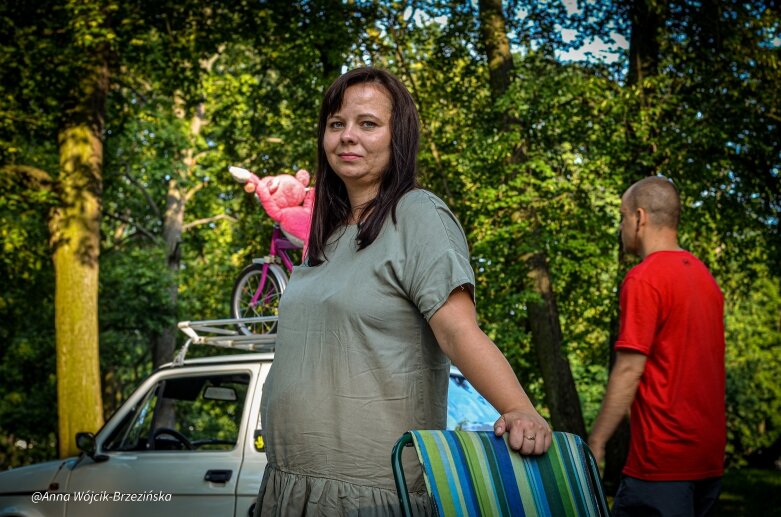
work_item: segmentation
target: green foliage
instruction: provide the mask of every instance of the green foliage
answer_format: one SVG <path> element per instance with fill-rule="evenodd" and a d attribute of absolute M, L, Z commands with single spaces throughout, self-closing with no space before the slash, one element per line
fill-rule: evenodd
<path fill-rule="evenodd" d="M 37 326 L 17 331 L 11 340 L 5 340 L 0 357 L 0 441 L 0 470 L 50 459 L 57 456 L 57 443 L 55 435 L 57 427 L 55 369 L 56 358 L 54 345 L 52 316 L 47 316 L 47 301 L 38 299 L 42 303 L 37 307 L 28 307 L 38 315 Z M 48 300 L 48 308 L 50 312 L 52 301 Z"/>
<path fill-rule="evenodd" d="M 756 281 L 748 294 L 728 300 L 726 311 L 727 408 L 728 418 L 728 456 L 732 464 L 737 466 L 744 465 L 746 455 L 768 448 L 781 438 L 781 386 L 778 381 L 781 368 L 781 293 L 778 279 L 766 278 Z"/>
<path fill-rule="evenodd" d="M 56 396 L 54 371 L 55 363 L 53 309 L 54 282 L 48 244 L 47 212 L 54 198 L 49 192 L 24 183 L 19 177 L 0 173 L 0 270 L 0 365 L 0 469 L 41 461 L 56 456 L 56 411 L 54 411 Z"/>
<path fill-rule="evenodd" d="M 4 286 L 0 296 L 0 312 L 4 321 L 22 321 L 25 314 L 23 307 L 27 302 L 31 284 L 36 285 L 43 295 L 48 289 L 44 286 L 51 283 L 52 277 L 46 274 L 50 268 L 48 252 L 47 209 L 51 206 L 54 196 L 48 191 L 25 186 L 17 177 L 0 174 L 0 255 L 0 275 L 3 279 Z M 0 338 L 6 339 L 11 336 L 4 332 L 10 329 L 4 328 L 0 330 Z"/>
<path fill-rule="evenodd" d="M 674 179 L 684 200 L 681 243 L 709 264 L 727 297 L 729 462 L 739 466 L 747 455 L 766 448 L 779 437 L 779 266 L 779 83 L 778 14 L 753 3 L 721 3 L 721 15 L 700 17 L 687 2 L 670 2 L 669 18 L 660 33 L 660 74 L 632 87 L 625 84 L 626 55 L 611 67 L 590 62 L 560 62 L 554 52 L 618 28 L 629 39 L 627 6 L 587 2 L 582 12 L 567 14 L 563 6 L 518 0 L 505 4 L 515 55 L 515 74 L 509 91 L 500 99 L 491 99 L 475 4 L 442 1 L 415 3 L 309 1 L 305 2 L 106 2 L 95 26 L 79 22 L 95 5 L 63 0 L 4 3 L 0 11 L 0 167 L 29 164 L 57 177 L 56 129 L 83 68 L 78 53 L 104 45 L 110 49 L 112 79 L 106 118 L 103 202 L 100 317 L 104 412 L 108 414 L 151 368 L 150 343 L 176 320 L 227 316 L 230 289 L 241 267 L 266 251 L 272 221 L 226 172 L 229 165 L 240 165 L 263 175 L 315 169 L 317 115 L 322 91 L 343 68 L 367 64 L 387 67 L 406 83 L 418 104 L 423 129 L 419 165 L 421 183 L 444 199 L 459 217 L 469 237 L 477 280 L 478 313 L 483 329 L 506 352 L 528 392 L 538 401 L 544 400 L 540 374 L 531 347 L 525 306 L 536 296 L 526 289 L 525 253 L 544 250 L 554 283 L 564 341 L 588 425 L 601 402 L 607 375 L 610 324 L 617 308 L 617 286 L 624 273 L 618 262 L 617 232 L 619 195 L 639 173 L 662 173 Z M 0 340 L 0 464 L 5 468 L 54 455 L 53 281 L 48 248 L 47 213 L 57 200 L 43 187 L 0 172 Z M 167 194 L 173 181 L 187 193 L 178 271 L 168 269 L 163 230 Z M 202 108 L 204 125 L 195 137 L 190 126 L 195 111 Z M 554 27 L 578 29 L 577 39 L 567 44 Z M 34 447 L 22 449 L 14 445 L 20 439 Z"/>
<path fill-rule="evenodd" d="M 218 386 L 233 389 L 236 394 L 236 401 L 210 400 L 203 397 L 203 392 L 195 401 L 179 400 L 174 404 L 178 430 L 183 433 L 192 441 L 212 439 L 224 440 L 236 443 L 241 433 L 241 423 L 249 379 L 243 378 L 239 382 L 222 380 Z M 233 445 L 222 444 L 217 446 L 199 448 L 199 450 L 227 450 L 232 449 Z"/>
<path fill-rule="evenodd" d="M 536 360 L 530 356 L 525 304 L 536 295 L 525 287 L 524 255 L 543 248 L 553 274 L 566 347 L 579 387 L 595 379 L 585 365 L 602 362 L 614 299 L 615 255 L 615 230 L 619 192 L 617 175 L 609 168 L 613 142 L 611 135 L 621 114 L 612 82 L 597 70 L 560 64 L 536 53 L 516 61 L 517 77 L 497 108 L 510 119 L 510 132 L 495 134 L 496 115 L 487 111 L 482 131 L 475 132 L 461 158 L 469 180 L 464 206 L 471 229 L 473 252 L 483 266 L 477 268 L 479 293 L 484 293 L 491 306 L 481 306 L 481 316 L 501 347 L 511 358 L 524 381 L 538 377 Z M 524 157 L 518 165 L 509 163 L 506 158 L 520 152 Z"/>
<path fill-rule="evenodd" d="M 165 268 L 159 268 L 165 262 L 165 253 L 161 246 L 116 248 L 104 253 L 101 260 L 100 311 L 101 340 L 100 357 L 102 366 L 105 414 L 109 416 L 150 370 L 149 342 L 166 328 L 176 323 L 176 307 L 172 305 L 167 289 L 171 282 L 171 273 Z"/>
<path fill-rule="evenodd" d="M 781 473 L 777 470 L 742 469 L 732 469 L 726 471 L 723 480 L 722 491 L 713 511 L 713 516 L 741 516 L 760 515 L 764 517 L 776 517 L 781 515 Z"/>

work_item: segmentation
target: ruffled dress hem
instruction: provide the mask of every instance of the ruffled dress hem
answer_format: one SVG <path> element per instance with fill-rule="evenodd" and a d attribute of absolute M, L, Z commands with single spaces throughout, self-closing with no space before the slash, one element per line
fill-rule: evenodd
<path fill-rule="evenodd" d="M 284 471 L 268 465 L 265 471 L 259 494 L 255 516 L 275 516 L 372 517 L 401 516 L 402 514 L 396 490 L 360 485 L 340 480 L 299 474 Z M 434 515 L 427 492 L 409 493 L 414 516 L 427 516 Z"/>

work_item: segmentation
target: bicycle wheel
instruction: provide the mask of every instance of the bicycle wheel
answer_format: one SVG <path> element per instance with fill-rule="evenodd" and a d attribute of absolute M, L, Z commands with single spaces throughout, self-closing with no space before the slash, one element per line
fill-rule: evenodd
<path fill-rule="evenodd" d="M 243 269 L 234 285 L 231 298 L 231 310 L 233 318 L 248 318 L 266 316 L 277 316 L 279 300 L 286 283 L 278 265 L 269 264 L 264 284 L 260 287 L 264 264 L 254 263 Z M 255 323 L 239 324 L 239 331 L 246 335 L 253 334 L 268 334 L 276 332 L 276 321 Z M 262 288 L 257 301 L 254 305 L 252 300 L 259 288 Z"/>

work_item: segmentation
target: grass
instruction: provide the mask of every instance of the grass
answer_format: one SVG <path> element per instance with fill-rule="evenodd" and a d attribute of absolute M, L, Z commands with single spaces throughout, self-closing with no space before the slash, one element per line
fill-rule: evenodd
<path fill-rule="evenodd" d="M 742 469 L 727 471 L 723 479 L 722 493 L 712 516 L 749 516 L 754 517 L 781 516 L 781 471 L 775 470 Z"/>

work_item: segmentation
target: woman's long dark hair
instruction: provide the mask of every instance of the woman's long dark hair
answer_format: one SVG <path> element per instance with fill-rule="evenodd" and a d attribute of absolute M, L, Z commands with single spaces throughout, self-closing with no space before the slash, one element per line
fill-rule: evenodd
<path fill-rule="evenodd" d="M 351 207 L 345 185 L 328 163 L 323 141 L 328 118 L 341 108 L 345 92 L 350 86 L 369 83 L 382 86 L 392 99 L 391 130 L 391 154 L 389 163 L 381 179 L 377 196 L 362 209 L 357 239 L 359 250 L 369 246 L 377 237 L 389 214 L 396 224 L 396 205 L 404 194 L 417 187 L 417 158 L 420 128 L 417 110 L 410 94 L 406 88 L 395 76 L 384 70 L 372 68 L 359 68 L 342 75 L 326 90 L 320 111 L 318 129 L 318 157 L 315 186 L 315 200 L 306 262 L 311 266 L 317 266 L 327 259 L 324 250 L 329 239 L 337 229 L 347 223 L 351 215 Z"/>

